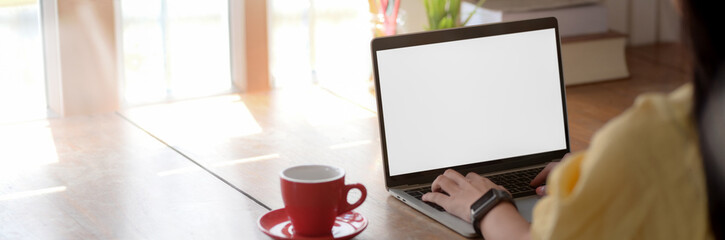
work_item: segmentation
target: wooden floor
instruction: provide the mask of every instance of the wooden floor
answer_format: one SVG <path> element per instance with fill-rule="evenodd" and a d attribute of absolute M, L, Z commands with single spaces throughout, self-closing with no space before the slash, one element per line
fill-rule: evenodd
<path fill-rule="evenodd" d="M 610 119 L 618 115 L 633 103 L 634 99 L 640 94 L 646 92 L 669 92 L 689 81 L 691 73 L 684 50 L 681 46 L 672 44 L 648 46 L 628 49 L 627 58 L 631 78 L 607 82 L 567 87 L 567 102 L 571 143 L 573 151 L 581 150 L 586 148 L 593 133 Z"/>
<path fill-rule="evenodd" d="M 265 93 L 222 96 L 135 108 L 117 113 L 26 122 L 0 126 L 0 239 L 165 239 L 169 238 L 242 239 L 266 238 L 256 227 L 256 219 L 269 210 L 283 207 L 277 173 L 290 165 L 315 163 L 337 165 L 347 170 L 347 183 L 359 182 L 368 187 L 368 200 L 358 209 L 371 223 L 358 239 L 457 239 L 461 237 L 389 196 L 384 188 L 376 114 L 317 88 L 279 90 Z M 640 93 L 652 91 L 670 91 L 687 82 L 690 72 L 681 48 L 675 44 L 630 48 L 627 57 L 632 77 L 627 79 L 567 88 L 570 136 L 573 150 L 586 149 L 593 133 L 608 121 L 626 109 Z"/>

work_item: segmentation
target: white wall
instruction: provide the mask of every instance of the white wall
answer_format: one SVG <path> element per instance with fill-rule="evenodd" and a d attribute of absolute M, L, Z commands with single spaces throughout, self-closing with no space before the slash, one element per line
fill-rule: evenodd
<path fill-rule="evenodd" d="M 602 3 L 607 7 L 608 13 L 608 20 L 610 29 L 629 35 L 629 45 L 644 45 L 659 42 L 678 42 L 680 38 L 680 31 L 679 14 L 673 5 L 672 0 L 603 0 Z M 413 0 L 411 1 L 401 1 L 401 10 L 405 12 L 405 32 L 411 32 L 424 31 L 423 27 L 428 25 L 422 0 Z M 473 23 L 487 23 L 489 19 L 493 19 L 497 16 L 482 16 L 486 14 L 497 14 L 494 12 L 477 11 L 477 17 L 485 20 L 473 19 Z"/>
<path fill-rule="evenodd" d="M 680 38 L 680 30 L 679 15 L 671 0 L 604 0 L 603 3 L 607 8 L 609 13 L 609 22 L 610 28 L 619 32 L 625 33 L 629 35 L 629 45 L 645 45 L 660 42 L 678 42 Z"/>

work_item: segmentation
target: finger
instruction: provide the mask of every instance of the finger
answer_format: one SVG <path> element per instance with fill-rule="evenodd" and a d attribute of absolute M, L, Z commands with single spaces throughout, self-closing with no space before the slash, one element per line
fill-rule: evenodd
<path fill-rule="evenodd" d="M 481 181 L 487 178 L 485 178 L 478 174 L 474 172 L 470 172 L 464 177 L 470 181 Z"/>
<path fill-rule="evenodd" d="M 445 171 L 443 175 L 454 181 L 457 185 L 462 186 L 467 183 L 467 181 L 465 177 L 458 172 L 452 169 L 449 169 Z"/>
<path fill-rule="evenodd" d="M 544 183 L 546 180 L 550 171 L 559 163 L 557 162 L 549 162 L 545 167 L 530 183 L 530 186 L 536 187 Z"/>
<path fill-rule="evenodd" d="M 450 197 L 438 192 L 430 192 L 423 195 L 422 198 L 423 201 L 432 202 L 437 204 L 441 206 L 446 206 L 448 203 Z"/>
<path fill-rule="evenodd" d="M 541 186 L 537 188 L 536 187 L 536 191 L 535 189 L 537 195 L 542 196 L 546 196 L 546 186 Z"/>
<path fill-rule="evenodd" d="M 499 184 L 495 183 L 488 178 L 486 177 L 481 177 L 481 181 L 485 182 L 488 185 L 494 187 L 498 186 L 502 188 L 503 189 L 504 189 L 502 185 L 497 185 Z"/>
<path fill-rule="evenodd" d="M 457 191 L 459 189 L 457 183 L 452 180 L 446 176 L 444 175 L 439 175 L 432 184 L 431 189 L 434 192 L 440 192 L 441 190 L 446 192 L 449 193 Z"/>

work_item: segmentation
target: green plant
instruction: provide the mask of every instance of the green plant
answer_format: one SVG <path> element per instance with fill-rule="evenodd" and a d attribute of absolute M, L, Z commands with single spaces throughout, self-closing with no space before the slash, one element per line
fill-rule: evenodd
<path fill-rule="evenodd" d="M 429 30 L 443 29 L 457 27 L 465 25 L 471 18 L 476 11 L 476 9 L 482 5 L 486 0 L 479 0 L 474 11 L 472 11 L 462 23 L 460 20 L 460 12 L 461 0 L 424 0 L 424 3 L 429 24 L 427 28 Z"/>

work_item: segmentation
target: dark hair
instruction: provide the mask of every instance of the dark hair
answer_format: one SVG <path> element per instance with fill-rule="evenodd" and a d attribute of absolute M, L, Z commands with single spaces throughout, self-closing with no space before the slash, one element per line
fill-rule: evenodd
<path fill-rule="evenodd" d="M 699 134 L 700 148 L 706 179 L 708 199 L 708 205 L 711 228 L 717 239 L 725 239 L 725 161 L 722 148 L 724 136 L 720 135 L 724 128 L 723 116 L 725 107 L 723 101 L 725 70 L 722 66 L 725 58 L 725 39 L 721 33 L 725 28 L 718 26 L 718 22 L 723 18 L 722 9 L 718 1 L 706 0 L 681 0 L 683 23 L 685 39 L 691 50 L 692 54 L 694 79 L 694 116 Z"/>

